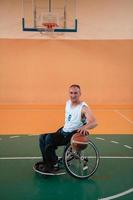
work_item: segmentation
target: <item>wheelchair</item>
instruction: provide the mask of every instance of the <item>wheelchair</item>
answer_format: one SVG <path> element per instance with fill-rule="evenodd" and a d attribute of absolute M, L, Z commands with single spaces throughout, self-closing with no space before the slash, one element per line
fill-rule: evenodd
<path fill-rule="evenodd" d="M 89 140 L 87 147 L 84 149 L 77 151 L 74 149 L 73 148 L 71 144 L 68 144 L 65 149 L 64 151 L 63 160 L 64 165 L 67 172 L 72 176 L 79 179 L 86 179 L 91 177 L 96 171 L 99 165 L 100 157 L 99 152 L 96 146 L 93 142 Z"/>
<path fill-rule="evenodd" d="M 91 177 L 96 171 L 99 165 L 100 157 L 99 152 L 95 144 L 90 140 L 89 140 L 87 145 L 85 149 L 79 150 L 78 151 L 74 149 L 70 143 L 64 148 L 63 157 L 59 159 L 59 169 L 61 169 L 61 172 L 60 170 L 56 173 L 42 173 L 40 174 L 47 175 L 61 175 L 66 174 L 65 171 L 69 173 L 68 174 L 78 179 L 86 179 Z M 34 165 L 33 169 L 37 172 L 38 172 Z M 60 163 L 63 167 L 60 168 Z M 63 168 L 63 172 L 62 170 Z"/>

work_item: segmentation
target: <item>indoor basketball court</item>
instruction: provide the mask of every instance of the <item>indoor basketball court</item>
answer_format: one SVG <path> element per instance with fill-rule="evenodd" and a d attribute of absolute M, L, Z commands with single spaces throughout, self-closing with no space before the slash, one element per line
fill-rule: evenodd
<path fill-rule="evenodd" d="M 133 4 L 132 0 L 117 0 L 113 1 L 107 0 L 84 1 L 80 0 L 0 0 L 0 96 L 0 199 L 5 200 L 15 200 L 19 199 L 32 200 L 40 200 L 44 199 L 48 200 L 57 199 L 65 200 L 69 199 L 78 200 L 109 200 L 113 199 L 126 200 L 133 200 L 133 177 L 132 173 L 133 165 L 133 84 L 132 76 L 133 72 L 133 11 L 132 13 Z M 39 148 L 39 138 L 40 134 L 45 134 L 54 132 L 64 125 L 65 103 L 69 98 L 68 89 L 71 84 L 78 84 L 81 88 L 81 99 L 88 104 L 97 120 L 98 125 L 96 128 L 89 130 L 89 140 L 86 144 L 91 144 L 96 154 L 98 164 L 91 176 L 82 180 L 83 172 L 80 173 L 81 178 L 75 176 L 72 170 L 74 157 L 76 164 L 80 155 L 71 152 L 71 144 L 66 151 L 64 146 L 57 148 L 57 153 L 60 159 L 64 156 L 65 168 L 63 165 L 63 172 L 49 176 L 36 173 L 33 166 L 43 158 Z M 91 160 L 85 160 L 91 166 L 91 162 L 94 158 L 95 154 L 91 154 L 91 147 L 87 152 L 88 157 L 81 155 L 81 161 L 87 158 Z"/>

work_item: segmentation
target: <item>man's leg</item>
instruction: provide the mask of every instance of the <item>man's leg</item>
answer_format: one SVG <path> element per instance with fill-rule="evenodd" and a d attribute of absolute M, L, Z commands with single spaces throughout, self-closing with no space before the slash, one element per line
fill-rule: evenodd
<path fill-rule="evenodd" d="M 52 134 L 48 134 L 45 139 L 45 160 L 47 164 L 52 166 L 52 165 L 56 164 L 56 163 L 58 160 L 58 156 L 57 156 L 55 151 L 57 148 L 57 147 L 53 138 L 53 134 L 54 136 L 59 134 L 58 133 L 57 131 L 56 133 Z"/>
<path fill-rule="evenodd" d="M 39 137 L 39 145 L 42 155 L 44 163 L 45 161 L 45 142 L 46 136 L 49 134 L 41 134 Z"/>
<path fill-rule="evenodd" d="M 39 138 L 39 146 L 42 154 L 43 160 L 45 163 L 46 161 L 46 150 L 48 146 L 51 146 L 51 156 L 50 156 L 52 160 L 57 160 L 57 157 L 55 153 L 56 146 L 54 145 L 54 141 L 55 142 L 53 138 L 56 137 L 58 137 L 59 133 L 61 129 L 62 128 L 58 129 L 55 133 L 41 134 Z M 53 145 L 53 149 L 52 147 Z"/>
<path fill-rule="evenodd" d="M 68 144 L 69 143 L 70 143 L 71 138 L 77 131 L 70 132 L 66 133 L 66 131 L 64 135 L 63 130 L 59 130 L 61 131 L 57 131 L 55 134 L 51 134 L 51 135 L 46 137 L 46 138 L 50 137 L 50 139 L 52 146 L 51 144 L 49 148 L 51 151 L 51 155 L 55 156 L 52 158 L 54 159 L 55 157 L 55 160 L 57 160 L 57 156 L 55 152 L 55 150 L 56 150 L 58 146 L 64 146 Z M 48 144 L 50 144 L 49 141 Z"/>
<path fill-rule="evenodd" d="M 49 134 L 44 134 L 40 135 L 39 140 L 39 145 L 42 155 L 44 163 L 47 161 L 46 154 L 46 150 L 48 147 L 49 146 L 53 146 L 54 144 L 53 143 L 53 139 L 52 135 L 57 133 L 47 133 Z M 56 155 L 54 149 L 56 148 L 52 148 L 51 155 L 50 157 L 54 160 L 56 159 Z"/>
<path fill-rule="evenodd" d="M 39 141 L 40 148 L 42 153 L 43 159 L 46 164 L 44 171 L 47 172 L 51 172 L 49 171 L 53 168 L 54 164 L 58 161 L 58 158 L 55 151 L 56 151 L 57 147 L 60 146 L 67 145 L 69 143 L 72 136 L 76 131 L 72 132 L 73 133 L 68 133 L 67 136 L 63 135 L 62 131 L 60 128 L 57 132 L 49 134 L 44 134 L 40 136 Z"/>

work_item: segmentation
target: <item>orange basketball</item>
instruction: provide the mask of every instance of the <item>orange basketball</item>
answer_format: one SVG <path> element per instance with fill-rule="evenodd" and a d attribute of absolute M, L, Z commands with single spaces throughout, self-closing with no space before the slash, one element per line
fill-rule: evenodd
<path fill-rule="evenodd" d="M 76 151 L 80 151 L 85 149 L 87 147 L 89 140 L 88 136 L 86 135 L 82 135 L 79 133 L 77 133 L 72 136 L 71 141 L 72 148 L 76 150 Z"/>

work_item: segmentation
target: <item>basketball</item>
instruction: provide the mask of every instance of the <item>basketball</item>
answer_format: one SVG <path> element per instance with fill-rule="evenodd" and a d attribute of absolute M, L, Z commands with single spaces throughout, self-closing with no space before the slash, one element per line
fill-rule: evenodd
<path fill-rule="evenodd" d="M 79 151 L 83 150 L 87 147 L 89 140 L 88 136 L 86 135 L 82 135 L 79 133 L 77 133 L 73 135 L 71 139 L 71 144 L 73 149 L 77 151 Z"/>

